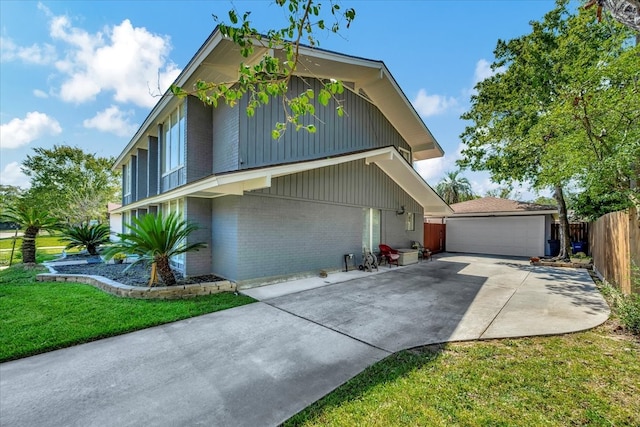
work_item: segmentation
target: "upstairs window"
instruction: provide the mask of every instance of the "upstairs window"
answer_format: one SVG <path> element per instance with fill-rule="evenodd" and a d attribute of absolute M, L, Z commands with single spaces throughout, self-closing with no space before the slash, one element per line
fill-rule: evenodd
<path fill-rule="evenodd" d="M 131 194 L 131 182 L 132 178 L 131 173 L 131 161 L 128 162 L 128 163 L 123 166 L 123 193 L 126 197 L 127 196 Z"/>
<path fill-rule="evenodd" d="M 178 108 L 174 110 L 163 124 L 162 158 L 163 168 L 163 174 L 169 173 L 183 166 L 185 155 L 184 142 L 185 126 L 184 105 L 180 104 Z"/>

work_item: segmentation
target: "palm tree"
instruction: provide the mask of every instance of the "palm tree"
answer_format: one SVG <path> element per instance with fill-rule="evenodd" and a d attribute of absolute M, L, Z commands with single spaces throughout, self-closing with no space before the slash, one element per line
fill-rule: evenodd
<path fill-rule="evenodd" d="M 447 172 L 444 178 L 437 184 L 436 191 L 443 199 L 446 203 L 451 204 L 473 199 L 475 196 L 473 193 L 470 182 L 467 178 L 459 176 L 460 171 Z"/>
<path fill-rule="evenodd" d="M 118 253 L 125 253 L 139 256 L 133 264 L 143 261 L 151 262 L 154 266 L 152 270 L 152 278 L 150 285 L 154 280 L 154 274 L 156 270 L 166 286 L 176 285 L 176 278 L 170 264 L 171 257 L 202 248 L 206 245 L 200 242 L 186 245 L 185 241 L 189 234 L 197 229 L 196 225 L 189 223 L 173 212 L 165 218 L 160 214 L 156 215 L 148 214 L 138 218 L 132 218 L 132 224 L 125 224 L 130 232 L 118 234 L 120 241 L 106 251 L 106 258 L 111 259 Z"/>
<path fill-rule="evenodd" d="M 104 224 L 100 224 L 88 225 L 84 224 L 79 226 L 73 226 L 66 228 L 63 232 L 63 238 L 69 242 L 65 249 L 70 249 L 76 247 L 86 247 L 89 254 L 94 256 L 98 255 L 97 249 L 101 244 L 110 243 L 110 229 L 108 225 Z"/>
<path fill-rule="evenodd" d="M 17 206 L 8 208 L 3 212 L 3 216 L 7 221 L 14 222 L 20 225 L 24 230 L 21 249 L 23 264 L 36 263 L 36 237 L 41 230 L 52 231 L 59 229 L 59 220 L 52 216 L 48 212 L 37 207 L 29 206 L 22 204 L 18 204 Z"/>

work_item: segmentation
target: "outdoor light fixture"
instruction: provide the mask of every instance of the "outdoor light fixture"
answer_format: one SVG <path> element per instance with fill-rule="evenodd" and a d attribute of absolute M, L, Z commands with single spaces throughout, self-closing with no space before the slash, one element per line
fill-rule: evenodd
<path fill-rule="evenodd" d="M 396 215 L 403 215 L 405 212 L 405 206 L 403 205 L 396 211 Z"/>

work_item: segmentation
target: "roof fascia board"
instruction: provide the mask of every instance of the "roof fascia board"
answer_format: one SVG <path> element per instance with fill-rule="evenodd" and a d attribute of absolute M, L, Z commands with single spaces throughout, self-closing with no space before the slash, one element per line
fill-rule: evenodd
<path fill-rule="evenodd" d="M 557 211 L 549 210 L 545 210 L 541 211 L 535 211 L 513 212 L 508 211 L 490 212 L 463 213 L 455 213 L 449 217 L 453 219 L 465 217 L 487 217 L 510 216 L 525 216 L 548 215 L 552 215 L 557 214 Z"/>

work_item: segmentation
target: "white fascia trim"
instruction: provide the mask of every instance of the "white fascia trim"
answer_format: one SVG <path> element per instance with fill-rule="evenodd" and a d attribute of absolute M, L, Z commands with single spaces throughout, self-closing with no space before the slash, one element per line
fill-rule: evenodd
<path fill-rule="evenodd" d="M 180 187 L 159 195 L 143 199 L 121 207 L 111 212 L 119 213 L 147 206 L 160 204 L 173 199 L 190 196 L 212 198 L 228 195 L 242 195 L 246 191 L 269 188 L 273 178 L 344 163 L 365 159 L 365 164 L 375 164 L 396 182 L 412 197 L 424 206 L 438 205 L 438 212 L 445 214 L 453 214 L 452 210 L 405 160 L 393 146 L 335 157 L 330 157 L 312 161 L 276 166 L 209 177 Z"/>
<path fill-rule="evenodd" d="M 498 212 L 476 213 L 455 213 L 448 218 L 452 219 L 458 218 L 479 217 L 496 217 L 519 216 L 529 216 L 552 215 L 557 215 L 558 212 L 553 210 L 548 210 L 544 211 L 534 211 L 512 212 L 506 211 Z"/>

